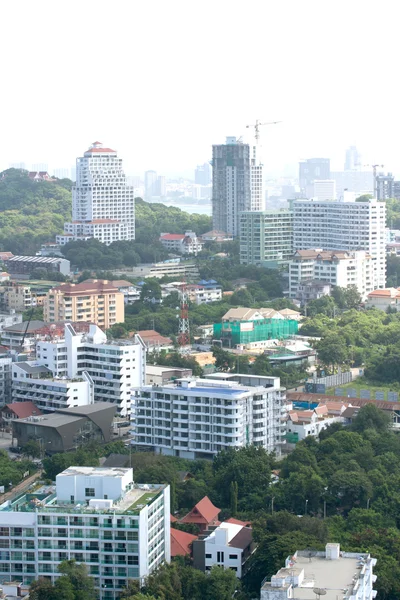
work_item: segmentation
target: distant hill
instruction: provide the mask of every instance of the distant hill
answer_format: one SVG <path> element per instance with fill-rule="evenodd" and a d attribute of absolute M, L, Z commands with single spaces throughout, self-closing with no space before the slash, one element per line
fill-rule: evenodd
<path fill-rule="evenodd" d="M 71 213 L 71 192 L 72 182 L 68 179 L 53 181 L 33 181 L 28 176 L 28 172 L 20 169 L 9 169 L 0 173 L 0 250 L 5 251 L 10 251 L 16 254 L 34 254 L 44 242 L 54 240 L 56 233 L 62 233 L 64 221 L 70 219 Z"/>

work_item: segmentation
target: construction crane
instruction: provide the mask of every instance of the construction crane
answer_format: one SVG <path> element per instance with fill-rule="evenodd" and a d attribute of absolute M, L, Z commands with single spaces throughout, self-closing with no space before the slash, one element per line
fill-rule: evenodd
<path fill-rule="evenodd" d="M 283 122 L 281 121 L 266 122 L 262 123 L 257 119 L 255 123 L 255 124 L 246 125 L 246 128 L 254 128 L 254 134 L 256 142 L 257 146 L 258 145 L 260 137 L 260 127 L 266 126 L 269 125 L 273 125 Z"/>

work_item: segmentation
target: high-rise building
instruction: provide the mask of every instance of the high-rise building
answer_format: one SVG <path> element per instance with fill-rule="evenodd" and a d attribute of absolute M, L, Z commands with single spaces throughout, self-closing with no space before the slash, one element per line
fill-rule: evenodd
<path fill-rule="evenodd" d="M 153 170 L 149 170 L 145 172 L 145 198 L 147 199 L 151 199 L 152 197 L 157 195 L 157 172 Z"/>
<path fill-rule="evenodd" d="M 63 245 L 70 240 L 95 238 L 108 245 L 115 241 L 130 241 L 135 239 L 135 224 L 134 187 L 127 185 L 125 175 L 122 168 L 122 159 L 118 158 L 116 151 L 105 147 L 99 142 L 94 142 L 90 148 L 76 162 L 76 183 L 72 190 L 72 222 L 64 224 L 64 234 L 57 236 L 57 242 Z"/>
<path fill-rule="evenodd" d="M 330 159 L 324 158 L 312 158 L 299 162 L 299 181 L 300 189 L 304 196 L 308 198 L 313 196 L 313 185 L 315 180 L 326 180 L 330 179 Z"/>
<path fill-rule="evenodd" d="M 18 162 L 14 163 L 11 163 L 9 164 L 9 168 L 21 169 L 26 170 L 26 163 L 24 162 Z"/>
<path fill-rule="evenodd" d="M 378 202 L 373 199 L 364 202 L 348 201 L 350 202 L 330 201 L 296 200 L 292 201 L 293 215 L 293 242 L 294 250 L 303 250 L 314 248 L 325 250 L 346 250 L 350 251 L 361 250 L 367 251 L 372 257 L 374 265 L 373 280 L 373 288 L 384 288 L 386 280 L 386 247 L 385 234 L 386 206 L 384 202 Z"/>
<path fill-rule="evenodd" d="M 243 264 L 251 264 L 271 268 L 275 268 L 292 257 L 293 253 L 293 213 L 289 210 L 271 210 L 255 212 L 249 211 L 240 213 L 240 262 Z"/>
<path fill-rule="evenodd" d="M 344 169 L 346 171 L 351 171 L 357 169 L 361 164 L 361 157 L 356 147 L 354 146 L 350 146 L 346 151 Z"/>
<path fill-rule="evenodd" d="M 44 300 L 44 317 L 47 322 L 72 321 L 94 323 L 105 330 L 117 323 L 124 323 L 124 295 L 111 283 L 106 280 L 88 280 L 79 284 L 66 283 L 50 290 Z"/>
<path fill-rule="evenodd" d="M 331 172 L 331 177 L 336 183 L 336 198 L 340 200 L 343 199 L 344 191 L 353 192 L 358 195 L 369 194 L 374 195 L 374 179 L 372 170 L 366 171 L 349 170 L 347 171 Z"/>
<path fill-rule="evenodd" d="M 265 202 L 263 180 L 263 166 L 259 159 L 257 155 L 258 146 L 253 146 L 252 150 L 251 165 L 251 206 L 250 211 L 262 211 L 265 207 Z"/>
<path fill-rule="evenodd" d="M 164 176 L 158 176 L 157 179 L 156 191 L 157 193 L 156 195 L 160 197 L 165 197 L 166 195 L 166 177 Z"/>
<path fill-rule="evenodd" d="M 283 418 L 286 414 L 286 395 L 280 384 L 279 377 L 259 377 L 238 374 L 216 373 L 205 378 L 182 379 L 159 386 L 143 386 L 132 399 L 132 410 L 133 440 L 135 445 L 153 450 L 158 453 L 192 459 L 201 458 L 211 458 L 224 449 L 231 447 L 239 448 L 251 444 L 262 446 L 269 452 L 275 452 L 280 455 L 286 429 Z"/>
<path fill-rule="evenodd" d="M 327 180 L 315 180 L 313 185 L 314 187 L 313 197 L 318 200 L 336 200 L 336 182 L 331 179 Z"/>
<path fill-rule="evenodd" d="M 234 137 L 226 137 L 226 144 L 213 145 L 213 187 L 212 202 L 213 228 L 236 236 L 239 235 L 239 212 L 251 210 L 251 191 L 250 146 L 241 142 Z"/>
<path fill-rule="evenodd" d="M 1 581 L 16 581 L 28 584 L 40 577 L 47 577 L 54 583 L 60 575 L 57 567 L 62 560 L 72 559 L 88 565 L 89 573 L 93 578 L 100 600 L 116 600 L 131 579 L 142 580 L 164 562 L 170 562 L 170 490 L 168 485 L 134 483 L 132 468 L 76 467 L 72 466 L 56 476 L 56 485 L 46 485 L 28 495 L 24 492 L 4 502 L 0 508 L 0 529 L 2 533 L 2 544 L 0 568 Z"/>
<path fill-rule="evenodd" d="M 392 173 L 388 173 L 386 176 L 383 172 L 376 175 L 376 196 L 378 200 L 386 200 L 390 198 L 394 198 L 394 186 L 395 182 Z"/>
<path fill-rule="evenodd" d="M 197 166 L 195 170 L 195 184 L 206 186 L 210 184 L 212 180 L 211 165 L 207 162 Z"/>

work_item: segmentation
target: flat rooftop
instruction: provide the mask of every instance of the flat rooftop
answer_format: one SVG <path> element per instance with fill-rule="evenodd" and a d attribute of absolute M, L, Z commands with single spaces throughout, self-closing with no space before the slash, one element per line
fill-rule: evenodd
<path fill-rule="evenodd" d="M 293 600 L 315 600 L 316 596 L 314 589 L 318 588 L 323 589 L 326 593 L 321 597 L 325 600 L 342 600 L 350 596 L 353 588 L 360 575 L 363 565 L 363 558 L 365 559 L 367 555 L 346 553 L 335 560 L 330 560 L 325 558 L 325 553 L 319 552 L 320 556 L 310 556 L 308 551 L 298 552 L 294 566 L 280 569 L 275 576 L 284 578 L 297 577 L 304 569 L 304 578 L 300 586 L 293 587 Z M 266 582 L 261 588 L 265 590 L 272 590 L 287 589 L 289 584 L 285 583 L 282 587 L 271 586 L 271 582 Z"/>
<path fill-rule="evenodd" d="M 83 475 L 89 477 L 108 477 L 119 478 L 131 472 L 131 469 L 127 468 L 119 468 L 97 467 L 92 467 L 74 466 L 66 469 L 60 473 L 57 477 L 61 477 L 78 476 Z"/>

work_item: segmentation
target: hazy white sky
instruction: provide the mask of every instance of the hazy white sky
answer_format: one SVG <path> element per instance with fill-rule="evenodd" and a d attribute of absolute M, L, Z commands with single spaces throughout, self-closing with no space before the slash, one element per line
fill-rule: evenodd
<path fill-rule="evenodd" d="M 70 167 L 92 141 L 99 140 L 118 150 L 129 174 L 153 168 L 163 173 L 182 172 L 210 158 L 212 143 L 222 143 L 227 135 L 244 135 L 247 122 L 282 120 L 282 124 L 264 129 L 263 140 L 265 167 L 276 168 L 312 156 L 332 157 L 334 168 L 343 168 L 345 147 L 356 143 L 366 163 L 378 162 L 397 172 L 400 125 L 398 93 L 398 2 L 387 0 L 235 0 L 24 0 L 2 3 L 1 67 L 2 101 L 0 168 L 14 161 L 46 162 L 55 167 Z"/>

